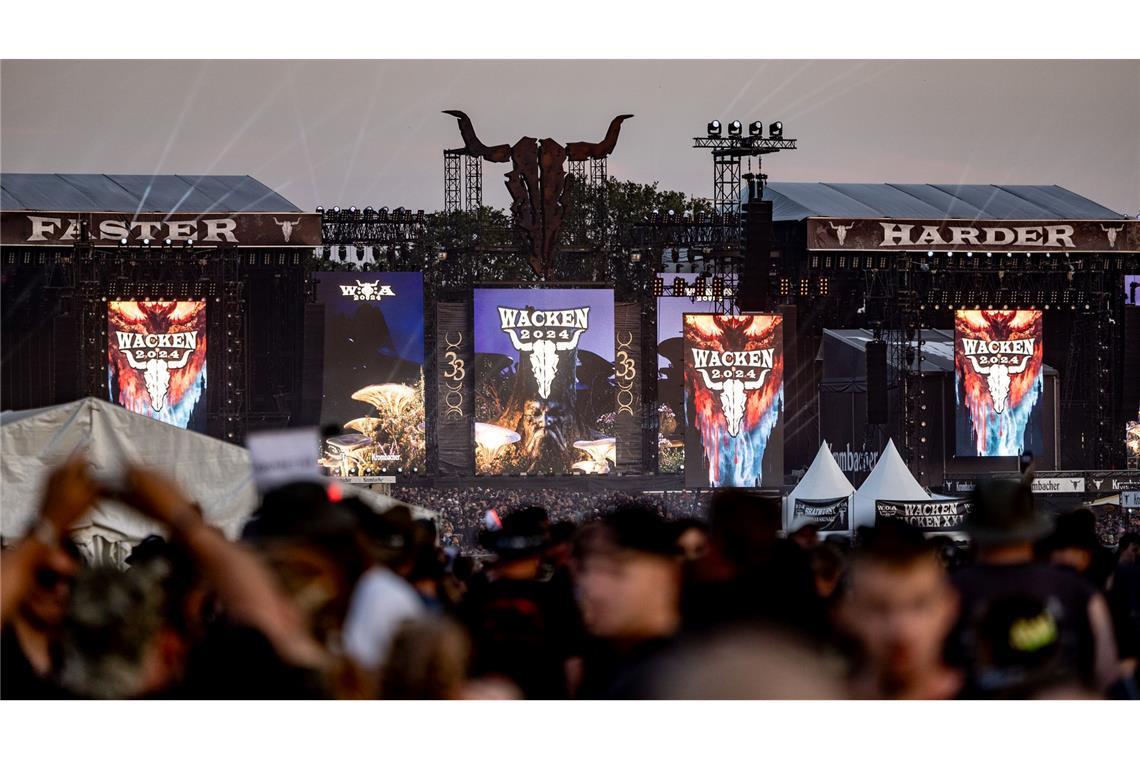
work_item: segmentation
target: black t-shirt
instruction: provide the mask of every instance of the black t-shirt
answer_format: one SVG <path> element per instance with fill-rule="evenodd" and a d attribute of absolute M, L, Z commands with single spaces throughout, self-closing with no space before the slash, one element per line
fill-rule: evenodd
<path fill-rule="evenodd" d="M 661 670 L 668 657 L 676 650 L 676 639 L 672 637 L 660 637 L 643 641 L 629 647 L 620 649 L 603 640 L 591 639 L 587 642 L 583 659 L 583 677 L 577 695 L 578 699 L 638 700 L 655 698 Z"/>
<path fill-rule="evenodd" d="M 570 586 L 556 580 L 548 581 L 501 579 L 474 587 L 465 601 L 463 618 L 470 632 L 474 646 L 472 670 L 474 676 L 503 675 L 515 682 L 528 699 L 565 698 L 567 694 L 565 661 L 576 654 L 579 647 L 581 625 Z"/>
<path fill-rule="evenodd" d="M 1091 686 L 1095 683 L 1095 641 L 1088 613 L 1089 603 L 1098 591 L 1073 570 L 1038 562 L 1007 565 L 976 565 L 965 567 L 952 577 L 960 596 L 960 616 L 947 644 L 947 660 L 967 670 L 971 690 L 987 690 L 979 681 L 983 669 L 1000 671 L 1005 662 L 992 663 L 987 653 L 1007 645 L 1011 634 L 1002 632 L 991 622 L 1011 619 L 1009 610 L 1026 610 L 1025 617 L 1032 621 L 1038 616 L 1037 610 L 1048 613 L 1056 630 L 1055 639 L 1046 647 L 1042 645 L 1039 659 L 1034 663 L 1032 645 L 1027 648 L 1029 664 L 1014 662 L 1030 678 L 1034 669 L 1049 669 L 1053 678 L 1061 678 L 1068 674 Z"/>
<path fill-rule="evenodd" d="M 52 699 L 64 699 L 72 697 L 49 679 L 40 675 L 26 656 L 13 627 L 9 626 L 0 635 L 0 698 L 11 700 Z"/>

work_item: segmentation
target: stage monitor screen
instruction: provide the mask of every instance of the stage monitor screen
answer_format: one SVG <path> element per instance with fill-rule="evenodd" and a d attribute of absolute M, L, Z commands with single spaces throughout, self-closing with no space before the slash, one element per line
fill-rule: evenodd
<path fill-rule="evenodd" d="M 704 277 L 702 283 L 698 284 L 698 274 L 689 273 L 664 275 L 664 295 L 657 298 L 657 341 L 658 381 L 657 385 L 658 439 L 658 471 L 664 473 L 675 473 L 683 471 L 686 415 L 684 405 L 683 313 L 714 313 L 717 305 L 713 302 L 710 278 Z M 722 307 L 721 312 L 730 310 Z"/>
<path fill-rule="evenodd" d="M 205 392 L 207 381 L 207 349 L 206 304 L 201 301 L 165 301 L 159 302 L 113 301 L 108 303 L 108 390 L 111 401 L 137 413 L 186 429 L 206 432 Z"/>
<path fill-rule="evenodd" d="M 474 293 L 475 415 L 476 472 L 483 474 L 606 474 L 616 463 L 614 362 L 615 350 L 613 290 L 604 289 L 476 289 Z"/>
<path fill-rule="evenodd" d="M 769 314 L 722 315 L 706 314 L 684 314 L 684 349 L 686 400 L 685 482 L 687 487 L 779 487 L 783 485 L 783 363 L 782 316 Z"/>
<path fill-rule="evenodd" d="M 345 478 L 368 477 L 425 471 L 425 416 L 423 386 L 424 340 L 424 301 L 422 272 L 323 272 L 318 274 L 318 298 L 324 305 L 324 377 L 321 417 L 322 428 L 336 427 L 336 433 L 324 439 L 321 463 L 330 475 Z"/>
<path fill-rule="evenodd" d="M 1043 382 L 1043 312 L 1036 310 L 958 310 L 955 314 L 955 343 L 954 348 L 956 413 L 956 455 L 964 457 L 1016 456 L 1026 451 L 1043 452 L 1042 414 Z"/>

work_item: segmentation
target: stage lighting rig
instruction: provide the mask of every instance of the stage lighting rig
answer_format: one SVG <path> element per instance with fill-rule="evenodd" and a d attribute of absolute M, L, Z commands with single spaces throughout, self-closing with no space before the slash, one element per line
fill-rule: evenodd
<path fill-rule="evenodd" d="M 750 137 L 762 137 L 763 129 L 763 123 L 757 120 L 750 123 L 749 128 L 749 133 Z"/>
<path fill-rule="evenodd" d="M 734 120 L 729 124 L 727 136 L 722 136 L 720 121 L 714 120 L 709 122 L 706 136 L 694 138 L 693 148 L 711 151 L 714 167 L 714 208 L 718 213 L 727 214 L 736 211 L 740 201 L 741 159 L 756 157 L 759 163 L 761 156 L 779 151 L 796 149 L 796 140 L 784 138 L 782 122 L 770 123 L 768 139 L 762 136 L 763 124 L 758 121 L 750 123 L 748 136 L 743 136 L 743 124 L 738 120 Z M 758 165 L 756 175 L 762 176 Z"/>
<path fill-rule="evenodd" d="M 707 126 L 707 134 L 711 137 L 719 137 L 721 134 L 721 122 L 718 120 L 711 120 Z"/>
<path fill-rule="evenodd" d="M 728 132 L 730 136 L 736 136 L 738 137 L 742 135 L 742 123 L 738 120 L 733 120 L 729 125 Z"/>

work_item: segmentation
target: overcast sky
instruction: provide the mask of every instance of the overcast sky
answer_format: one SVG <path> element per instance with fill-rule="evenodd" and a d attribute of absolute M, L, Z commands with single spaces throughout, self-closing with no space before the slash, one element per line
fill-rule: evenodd
<path fill-rule="evenodd" d="M 0 166 L 7 172 L 250 174 L 302 207 L 363 205 L 433 209 L 442 207 L 442 149 L 462 145 L 454 119 L 439 112 L 449 108 L 467 111 L 485 144 L 512 143 L 524 135 L 567 141 L 601 139 L 612 115 L 631 113 L 608 167 L 613 175 L 702 196 L 712 195 L 710 157 L 689 147 L 709 119 L 783 120 L 786 136 L 799 138 L 800 150 L 768 158 L 764 168 L 772 180 L 797 181 L 1059 184 L 1121 212 L 1140 212 L 1140 62 L 550 61 L 251 62 L 233 61 L 4 61 L 0 73 Z M 485 203 L 505 207 L 509 199 L 500 177 L 507 165 L 484 164 Z"/>

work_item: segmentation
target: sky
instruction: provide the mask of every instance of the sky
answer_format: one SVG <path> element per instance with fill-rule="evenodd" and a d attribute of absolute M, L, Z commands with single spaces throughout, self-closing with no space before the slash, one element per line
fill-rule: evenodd
<path fill-rule="evenodd" d="M 446 109 L 466 110 L 484 144 L 513 143 L 523 136 L 599 141 L 613 115 L 631 113 L 608 165 L 611 175 L 704 197 L 712 195 L 712 160 L 690 146 L 709 120 L 783 121 L 786 136 L 799 139 L 799 150 L 768 157 L 763 166 L 772 181 L 1058 184 L 1123 213 L 1140 213 L 1140 61 L 11 61 L 0 65 L 0 168 L 7 172 L 249 174 L 305 209 L 349 205 L 434 210 L 443 204 L 443 149 L 462 145 L 454 119 L 439 112 Z M 484 201 L 491 206 L 510 205 L 500 176 L 508 165 L 484 164 Z"/>

